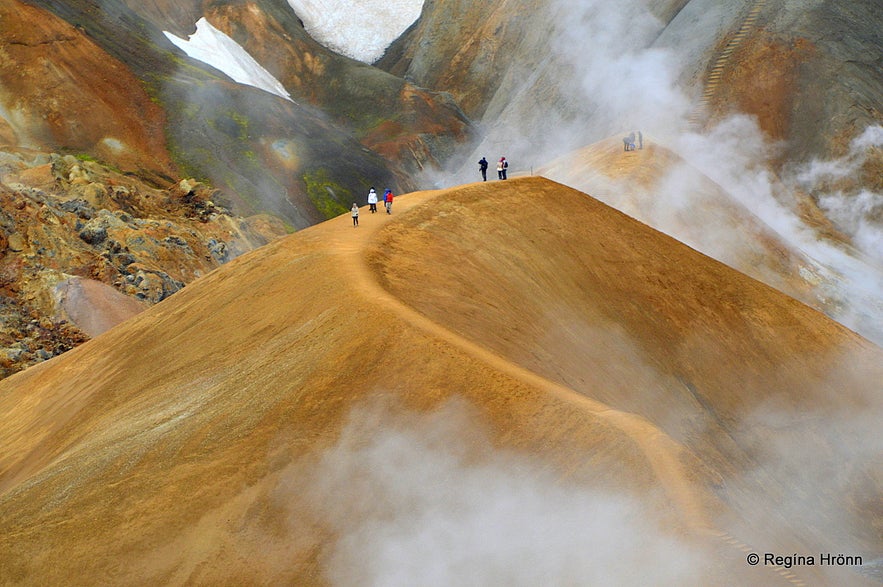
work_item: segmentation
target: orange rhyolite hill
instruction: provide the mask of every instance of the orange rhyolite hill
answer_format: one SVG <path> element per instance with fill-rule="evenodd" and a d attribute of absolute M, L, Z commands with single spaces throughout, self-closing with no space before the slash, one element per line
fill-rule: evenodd
<path fill-rule="evenodd" d="M 154 307 L 72 351 L 0 382 L 0 583 L 33 585 L 352 584 L 378 557 L 346 558 L 340 546 L 376 548 L 386 537 L 360 518 L 393 517 L 424 502 L 372 492 L 362 478 L 388 466 L 385 483 L 409 483 L 394 462 L 334 469 L 342 447 L 363 447 L 401 422 L 462 409 L 470 415 L 449 440 L 463 452 L 458 470 L 506 471 L 486 465 L 502 453 L 505 462 L 528 463 L 511 471 L 512 494 L 489 501 L 482 515 L 515 499 L 512 518 L 529 515 L 516 488 L 534 482 L 640 504 L 640 522 L 698 557 L 688 568 L 661 573 L 643 535 L 625 536 L 630 569 L 602 560 L 585 584 L 871 585 L 859 566 L 819 566 L 821 552 L 873 558 L 881 525 L 879 471 L 862 423 L 877 408 L 883 351 L 794 299 L 722 265 L 575 190 L 541 178 L 517 178 L 397 197 L 392 214 L 363 212 L 357 229 L 348 214 L 276 241 L 225 265 Z M 450 553 L 469 541 L 469 517 L 442 516 Z M 746 554 L 815 556 L 814 565 L 748 565 Z M 433 507 L 443 509 L 466 475 L 433 482 L 424 470 L 416 484 L 439 483 Z M 521 559 L 572 537 L 551 530 L 529 538 Z M 494 544 L 482 544 L 471 561 L 484 571 L 517 563 L 494 558 Z M 407 438 L 446 436 L 416 427 Z M 572 502 L 549 498 L 541 507 L 566 508 Z M 362 584 L 405 584 L 373 575 Z M 406 558 L 422 544 L 416 537 L 403 547 Z M 331 470 L 344 481 L 324 483 Z"/>

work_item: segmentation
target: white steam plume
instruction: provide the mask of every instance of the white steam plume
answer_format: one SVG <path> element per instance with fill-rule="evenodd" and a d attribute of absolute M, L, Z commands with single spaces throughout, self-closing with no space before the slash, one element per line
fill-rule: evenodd
<path fill-rule="evenodd" d="M 736 2 L 702 18 L 701 27 L 717 31 L 698 35 L 699 39 L 677 39 L 652 12 L 650 4 L 642 0 L 571 2 L 554 0 L 532 17 L 531 26 L 545 25 L 551 50 L 547 58 L 524 57 L 538 62 L 509 65 L 509 73 L 482 123 L 487 135 L 460 170 L 434 183 L 447 185 L 478 178 L 475 162 L 483 155 L 492 160 L 505 153 L 513 176 L 537 169 L 567 151 L 639 129 L 647 141 L 663 145 L 679 154 L 696 173 L 680 167 L 649 189 L 614 181 L 593 185 L 565 172 L 549 177 L 590 193 L 707 254 L 780 289 L 789 282 L 803 284 L 798 291 L 784 291 L 806 301 L 810 290 L 814 307 L 879 344 L 883 344 L 883 270 L 879 224 L 881 196 L 869 190 L 851 194 L 836 192 L 818 194 L 817 201 L 841 230 L 851 236 L 856 249 L 824 240 L 799 216 L 797 187 L 805 191 L 819 178 L 854 174 L 868 153 L 879 148 L 881 131 L 873 126 L 856 139 L 847 158 L 832 162 L 816 162 L 796 180 L 779 178 L 770 170 L 781 146 L 770 144 L 753 118 L 737 114 L 721 121 L 704 133 L 689 131 L 693 102 L 678 80 L 687 79 L 686 65 L 694 66 L 720 33 L 738 26 L 741 7 Z M 745 264 L 769 254 L 746 231 L 746 225 L 728 217 L 728 205 L 744 211 L 779 237 L 802 262 L 794 275 L 782 275 L 780 266 L 771 258 L 761 270 Z M 730 202 L 712 202 L 698 190 L 702 174 L 720 186 Z M 696 214 L 691 225 L 691 210 L 705 211 L 710 202 L 715 208 L 713 223 L 708 213 Z M 611 198 L 603 198 L 614 186 L 620 193 Z"/>
<path fill-rule="evenodd" d="M 874 216 L 879 216 L 883 210 L 883 194 L 862 188 L 857 194 L 851 195 L 840 192 L 821 195 L 818 202 L 820 206 L 834 223 L 852 237 L 856 246 L 879 264 L 883 262 L 883 230 L 878 222 L 873 220 Z"/>
<path fill-rule="evenodd" d="M 746 418 L 736 425 L 736 436 L 752 456 L 755 466 L 736 482 L 750 489 L 734 496 L 753 523 L 772 539 L 796 534 L 806 544 L 825 552 L 844 553 L 862 557 L 864 568 L 819 568 L 829 574 L 829 584 L 848 584 L 850 572 L 873 573 L 874 560 L 880 557 L 879 528 L 881 517 L 879 505 L 883 486 L 880 469 L 883 452 L 883 437 L 879 432 L 883 409 L 883 395 L 880 384 L 883 379 L 883 365 L 869 363 L 850 356 L 843 356 L 838 365 L 816 389 L 804 390 L 805 398 L 799 406 L 778 399 L 774 392 Z M 754 543 L 759 550 L 769 548 L 769 544 Z M 805 554 L 819 554 L 813 549 Z"/>
<path fill-rule="evenodd" d="M 629 497 L 611 495 L 561 483 L 541 465 L 524 456 L 504 451 L 493 451 L 462 404 L 451 404 L 430 415 L 413 415 L 396 419 L 377 410 L 355 410 L 337 445 L 326 452 L 311 475 L 315 480 L 305 496 L 338 539 L 325 554 L 327 579 L 335 586 L 364 585 L 384 586 L 557 585 L 678 585 L 701 584 L 697 550 L 682 541 L 661 531 L 647 505 Z"/>
<path fill-rule="evenodd" d="M 468 158 L 468 171 L 474 170 L 473 161 L 484 155 L 495 160 L 501 155 L 506 155 L 513 167 L 510 172 L 521 173 L 540 166 L 556 156 L 613 134 L 640 128 L 658 137 L 674 133 L 689 113 L 690 102 L 677 85 L 680 67 L 671 49 L 649 46 L 665 27 L 642 0 L 572 2 L 567 0 L 552 0 L 533 14 L 528 26 L 542 31 L 543 46 L 548 48 L 548 55 L 537 63 L 510 64 L 500 90 L 494 98 L 482 123 L 486 136 Z M 466 169 L 455 172 L 461 178 Z M 533 34 L 525 31 L 526 40 Z"/>
<path fill-rule="evenodd" d="M 862 167 L 874 152 L 879 157 L 883 148 L 883 126 L 875 125 L 867 128 L 851 142 L 848 152 L 844 157 L 832 160 L 815 160 L 800 169 L 796 177 L 797 184 L 803 189 L 817 197 L 820 206 L 834 223 L 853 238 L 855 245 L 878 265 L 883 266 L 883 194 L 869 189 L 858 188 L 827 191 L 827 184 L 853 178 L 860 174 Z"/>
<path fill-rule="evenodd" d="M 731 116 L 704 133 L 683 133 L 669 146 L 689 163 L 722 187 L 742 206 L 756 216 L 807 262 L 801 269 L 801 277 L 813 287 L 820 305 L 831 317 L 879 344 L 883 344 L 883 267 L 874 257 L 855 253 L 845 246 L 834 244 L 820 238 L 812 228 L 805 224 L 789 204 L 797 201 L 790 181 L 777 179 L 770 171 L 769 159 L 773 151 L 753 118 L 745 116 Z M 836 165 L 838 170 L 847 167 L 841 162 Z M 689 190 L 684 190 L 686 198 L 690 197 Z M 836 166 L 827 166 L 829 171 Z"/>

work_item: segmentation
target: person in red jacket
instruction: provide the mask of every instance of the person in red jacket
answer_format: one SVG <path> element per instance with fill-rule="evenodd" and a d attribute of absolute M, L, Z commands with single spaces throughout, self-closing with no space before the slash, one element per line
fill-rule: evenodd
<path fill-rule="evenodd" d="M 390 189 L 386 189 L 384 195 L 384 203 L 387 213 L 387 214 L 391 214 L 391 210 L 394 196 Z"/>

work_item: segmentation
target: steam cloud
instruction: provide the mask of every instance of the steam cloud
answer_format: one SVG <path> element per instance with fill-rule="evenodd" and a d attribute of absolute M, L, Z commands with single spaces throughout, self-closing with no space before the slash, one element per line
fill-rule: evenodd
<path fill-rule="evenodd" d="M 872 152 L 879 156 L 882 130 L 871 126 L 853 141 L 849 154 L 841 160 L 814 162 L 791 177 L 775 176 L 772 161 L 782 147 L 770 143 L 752 117 L 736 113 L 703 132 L 692 131 L 689 120 L 695 101 L 680 81 L 690 77 L 685 65 L 695 63 L 711 41 L 700 38 L 674 39 L 645 0 L 570 2 L 554 0 L 535 14 L 530 26 L 548 29 L 552 54 L 538 64 L 514 63 L 503 85 L 507 99 L 495 100 L 482 124 L 486 131 L 485 139 L 464 160 L 465 165 L 442 178 L 426 178 L 437 185 L 451 185 L 476 175 L 474 162 L 482 155 L 506 153 L 512 175 L 526 173 L 552 162 L 555 157 L 606 138 L 641 129 L 648 140 L 661 144 L 681 156 L 687 165 L 672 169 L 655 187 L 646 188 L 597 176 L 581 178 L 565 170 L 547 174 L 550 178 L 580 189 L 721 261 L 782 290 L 784 276 L 769 268 L 757 268 L 748 260 L 764 254 L 727 209 L 733 207 L 757 219 L 758 227 L 774 232 L 801 262 L 793 281 L 802 281 L 816 298 L 810 302 L 836 320 L 876 342 L 883 345 L 883 239 L 880 221 L 883 196 L 872 191 L 825 190 L 836 180 L 855 175 Z M 851 238 L 855 248 L 826 241 L 798 213 L 798 190 L 810 193 L 839 229 Z M 739 11 L 735 5 L 697 16 L 700 30 L 726 30 L 738 24 Z M 706 177 L 725 191 L 728 201 L 709 202 Z M 692 211 L 706 211 L 710 203 L 716 208 L 712 218 Z M 543 95 L 542 109 L 537 109 L 536 96 Z"/>
<path fill-rule="evenodd" d="M 883 126 L 869 126 L 851 142 L 847 155 L 839 159 L 822 161 L 816 160 L 801 168 L 796 177 L 797 184 L 806 191 L 817 195 L 820 205 L 836 225 L 853 237 L 855 244 L 878 265 L 883 265 L 883 198 L 883 194 L 867 189 L 840 189 L 828 190 L 828 185 L 842 180 L 856 177 L 874 151 L 879 155 L 883 144 Z"/>
<path fill-rule="evenodd" d="M 881 241 L 879 228 L 869 219 L 881 200 L 880 195 L 864 191 L 856 197 L 842 193 L 821 197 L 821 204 L 828 207 L 834 221 L 848 219 L 842 225 L 864 251 L 860 252 L 823 239 L 803 221 L 795 210 L 797 187 L 807 189 L 825 175 L 853 173 L 864 161 L 867 146 L 878 133 L 872 127 L 855 141 L 849 155 L 844 160 L 813 164 L 795 177 L 777 178 L 770 171 L 769 161 L 776 148 L 767 143 L 755 121 L 751 117 L 737 115 L 725 119 L 704 134 L 682 132 L 672 147 L 691 165 L 725 189 L 735 202 L 758 218 L 804 259 L 799 276 L 813 286 L 818 304 L 831 317 L 879 344 L 883 343 L 883 267 L 880 252 L 874 250 L 874 243 Z M 740 233 L 732 226 L 712 224 L 702 239 L 709 243 L 722 234 L 732 234 L 728 240 L 734 252 L 749 246 L 750 242 L 739 243 Z M 668 176 L 667 191 L 678 189 L 688 201 L 692 197 L 688 186 L 679 184 L 673 176 Z M 703 251 L 725 262 L 726 258 L 701 247 Z"/>
<path fill-rule="evenodd" d="M 599 0 L 575 3 L 564 0 L 552 0 L 534 15 L 529 25 L 543 31 L 550 48 L 549 54 L 540 63 L 513 63 L 500 91 L 505 97 L 495 99 L 482 122 L 487 134 L 468 159 L 470 163 L 485 154 L 505 155 L 519 171 L 541 166 L 559 155 L 620 132 L 640 128 L 658 137 L 669 136 L 677 132 L 690 112 L 690 101 L 676 83 L 681 71 L 676 55 L 670 48 L 649 46 L 665 27 L 642 0 L 625 0 L 613 3 Z M 537 104 L 537 95 L 543 95 L 543 104 Z"/>
<path fill-rule="evenodd" d="M 633 499 L 566 485 L 529 458 L 511 452 L 494 451 L 464 404 L 452 403 L 429 415 L 410 415 L 393 419 L 380 408 L 356 410 L 336 446 L 327 451 L 311 475 L 315 480 L 306 497 L 338 538 L 326 555 L 326 576 L 336 586 L 560 585 L 583 584 L 626 585 L 646 584 L 667 585 L 698 584 L 695 574 L 700 572 L 695 548 L 659 530 L 648 507 Z"/>
<path fill-rule="evenodd" d="M 865 567 L 818 569 L 828 575 L 828 584 L 847 584 L 851 572 L 874 574 L 874 558 L 879 559 L 879 506 L 881 481 L 879 473 L 883 442 L 879 429 L 883 408 L 879 382 L 883 376 L 883 366 L 865 364 L 845 355 L 818 390 L 809 390 L 801 409 L 779 403 L 773 394 L 738 426 L 738 435 L 753 458 L 756 466 L 736 482 L 749 489 L 740 499 L 749 499 L 742 506 L 755 517 L 754 526 L 763 529 L 770 543 L 754 542 L 757 547 L 768 548 L 778 538 L 786 541 L 789 534 L 825 551 L 862 557 Z"/>

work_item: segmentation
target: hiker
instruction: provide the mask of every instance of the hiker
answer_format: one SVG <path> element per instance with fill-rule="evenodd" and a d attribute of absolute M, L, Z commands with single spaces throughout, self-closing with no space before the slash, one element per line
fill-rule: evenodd
<path fill-rule="evenodd" d="M 487 175 L 487 171 L 489 164 L 485 157 L 482 157 L 478 163 L 483 180 L 486 181 Z"/>
<path fill-rule="evenodd" d="M 352 205 L 351 212 L 354 227 L 358 227 L 359 223 L 359 209 L 355 201 Z"/>
<path fill-rule="evenodd" d="M 638 147 L 639 149 L 643 149 L 643 136 L 641 131 L 637 131 L 638 143 Z"/>
<path fill-rule="evenodd" d="M 394 196 L 390 189 L 386 189 L 384 195 L 384 203 L 387 213 L 387 214 L 391 214 L 391 210 L 393 202 Z"/>
<path fill-rule="evenodd" d="M 369 203 L 369 208 L 371 213 L 377 213 L 377 208 L 378 196 L 376 192 L 374 187 L 371 187 L 368 194 L 367 199 L 368 205 Z"/>
<path fill-rule="evenodd" d="M 508 163 L 505 157 L 501 157 L 501 158 L 498 162 L 497 167 L 498 177 L 501 181 L 507 179 L 507 173 Z"/>

